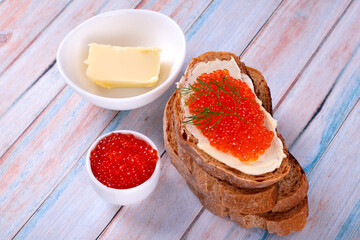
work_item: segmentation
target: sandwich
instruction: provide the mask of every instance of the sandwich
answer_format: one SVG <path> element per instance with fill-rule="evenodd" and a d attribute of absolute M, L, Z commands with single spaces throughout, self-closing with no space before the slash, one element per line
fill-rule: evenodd
<path fill-rule="evenodd" d="M 171 162 L 186 181 L 190 189 L 198 198 L 203 206 L 213 214 L 223 217 L 228 217 L 236 223 L 246 228 L 258 227 L 281 236 L 300 230 L 305 226 L 308 214 L 308 201 L 307 197 L 308 185 L 305 173 L 297 161 L 288 151 L 281 136 L 276 129 L 277 123 L 272 116 L 272 107 L 270 91 L 264 78 L 260 72 L 255 69 L 245 66 L 235 54 L 224 52 L 207 52 L 191 60 L 184 75 L 178 84 L 178 87 L 167 103 L 164 113 L 164 143 Z"/>

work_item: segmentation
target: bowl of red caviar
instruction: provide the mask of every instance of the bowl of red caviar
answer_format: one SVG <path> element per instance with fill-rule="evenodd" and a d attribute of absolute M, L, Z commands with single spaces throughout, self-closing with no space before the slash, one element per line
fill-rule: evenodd
<path fill-rule="evenodd" d="M 98 137 L 88 150 L 86 161 L 86 166 L 90 177 L 91 183 L 96 192 L 104 199 L 112 204 L 121 205 L 128 205 L 137 203 L 143 200 L 151 194 L 156 187 L 159 180 L 160 172 L 160 158 L 159 153 L 154 143 L 146 136 L 138 132 L 127 130 L 117 130 Z"/>

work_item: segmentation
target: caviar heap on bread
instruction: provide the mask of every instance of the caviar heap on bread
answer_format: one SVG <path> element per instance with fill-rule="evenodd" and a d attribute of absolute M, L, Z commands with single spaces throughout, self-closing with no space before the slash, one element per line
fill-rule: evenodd
<path fill-rule="evenodd" d="M 163 121 L 164 139 L 164 146 L 172 164 L 186 181 L 191 191 L 197 196 L 203 207 L 217 216 L 228 217 L 236 223 L 246 228 L 260 227 L 280 236 L 284 236 L 303 229 L 306 223 L 308 214 L 308 202 L 307 193 L 309 188 L 305 172 L 295 158 L 288 151 L 280 134 L 276 131 L 277 123 L 272 116 L 272 107 L 270 90 L 263 75 L 256 69 L 246 66 L 236 54 L 225 52 L 207 52 L 191 60 L 182 78 L 177 84 L 177 89 L 170 98 L 165 108 Z"/>
<path fill-rule="evenodd" d="M 217 149 L 224 152 L 229 152 L 241 161 L 255 161 L 269 148 L 274 137 L 274 133 L 268 130 L 264 125 L 264 113 L 255 99 L 255 95 L 246 83 L 240 79 L 236 79 L 229 75 L 229 71 L 226 69 L 214 71 L 208 74 L 204 73 L 197 78 L 195 83 L 189 85 L 181 91 L 184 96 L 189 95 L 185 102 L 189 109 L 191 116 L 187 116 L 185 123 L 196 125 L 202 132 L 205 137 L 209 140 L 211 145 Z"/>
<path fill-rule="evenodd" d="M 187 80 L 182 79 L 178 84 L 181 94 L 181 100 L 185 113 L 183 122 L 188 131 L 198 139 L 198 147 L 209 155 L 231 167 L 250 175 L 259 175 L 273 171 L 280 166 L 283 158 L 286 157 L 283 150 L 283 143 L 278 137 L 276 131 L 277 122 L 272 117 L 263 107 L 262 103 L 254 93 L 254 87 L 250 78 L 245 74 L 241 72 L 233 57 L 230 61 L 222 61 L 218 59 L 211 61 L 198 63 L 193 69 L 190 76 L 187 76 Z"/>

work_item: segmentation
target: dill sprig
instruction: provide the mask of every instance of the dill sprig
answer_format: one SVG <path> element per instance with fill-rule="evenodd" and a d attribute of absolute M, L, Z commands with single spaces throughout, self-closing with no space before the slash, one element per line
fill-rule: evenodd
<path fill-rule="evenodd" d="M 184 123 L 187 124 L 197 125 L 201 125 L 205 124 L 205 126 L 202 130 L 208 129 L 209 132 L 212 128 L 216 129 L 220 123 L 224 116 L 232 115 L 237 117 L 245 123 L 248 124 L 241 116 L 237 114 L 237 109 L 240 102 L 241 101 L 246 99 L 252 101 L 251 99 L 242 97 L 239 90 L 242 87 L 237 87 L 231 79 L 226 78 L 224 75 L 221 80 L 222 81 L 217 81 L 211 78 L 208 84 L 199 78 L 196 78 L 197 82 L 193 84 L 188 84 L 188 86 L 180 89 L 182 96 L 186 96 L 190 94 L 192 95 L 186 100 L 185 105 L 187 106 L 193 102 L 199 97 L 204 95 L 208 96 L 214 100 L 214 104 L 207 107 L 201 108 L 196 109 L 193 116 L 186 116 Z M 221 103 L 220 92 L 221 92 L 233 98 L 235 105 L 234 109 L 231 109 Z M 216 106 L 220 106 L 222 110 L 218 111 L 213 111 L 212 108 Z M 216 85 L 217 90 L 213 89 L 212 85 Z M 213 123 L 212 123 L 214 119 L 218 119 Z"/>

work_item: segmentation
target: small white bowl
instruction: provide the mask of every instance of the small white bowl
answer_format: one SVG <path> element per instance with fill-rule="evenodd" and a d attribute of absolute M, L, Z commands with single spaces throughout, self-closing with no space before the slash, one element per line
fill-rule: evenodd
<path fill-rule="evenodd" d="M 87 153 L 86 160 L 86 167 L 93 187 L 100 197 L 113 204 L 118 205 L 128 205 L 137 203 L 143 200 L 151 194 L 156 187 L 158 183 L 160 175 L 160 156 L 158 150 L 153 142 L 149 138 L 142 134 L 134 131 L 126 130 L 119 130 L 117 131 L 113 131 L 101 136 L 92 144 Z M 90 154 L 100 140 L 112 133 L 116 133 L 131 134 L 137 138 L 143 140 L 148 143 L 151 147 L 157 151 L 158 155 L 158 160 L 154 171 L 152 175 L 148 180 L 141 184 L 135 187 L 127 189 L 119 189 L 111 188 L 106 186 L 96 179 L 91 169 L 90 158 Z"/>
<path fill-rule="evenodd" d="M 80 95 L 90 102 L 104 108 L 116 110 L 128 110 L 140 107 L 149 103 L 157 98 L 166 91 L 176 78 L 180 71 L 184 61 L 186 50 L 186 40 L 183 32 L 176 22 L 167 16 L 157 12 L 148 10 L 127 9 L 108 12 L 91 18 L 81 24 L 71 31 L 63 40 L 58 48 L 57 57 L 57 64 L 60 72 L 68 85 Z M 88 58 L 89 43 L 107 44 L 111 45 L 127 47 L 156 47 L 162 49 L 160 67 L 159 82 L 155 86 L 147 88 L 119 88 L 107 89 L 99 86 L 89 80 L 86 76 L 86 71 L 87 65 L 83 62 Z"/>

